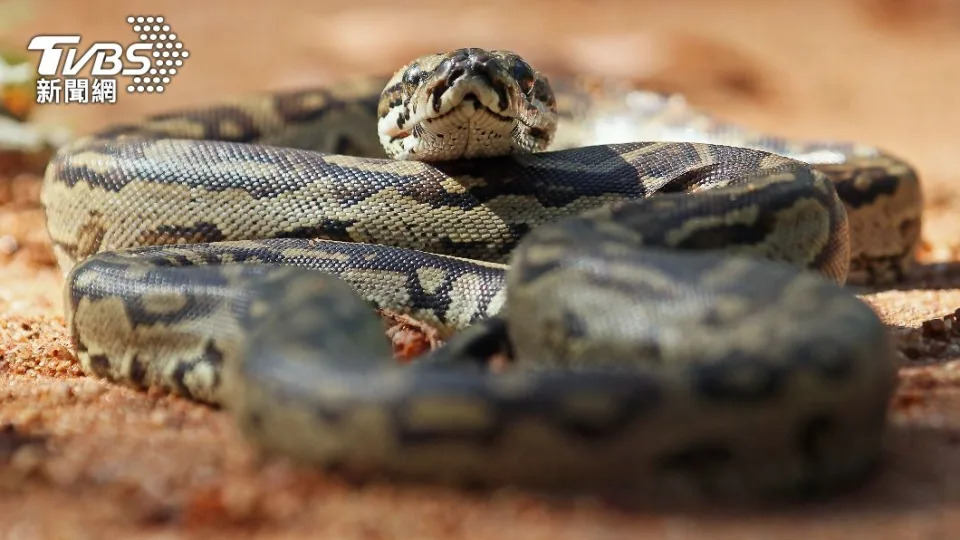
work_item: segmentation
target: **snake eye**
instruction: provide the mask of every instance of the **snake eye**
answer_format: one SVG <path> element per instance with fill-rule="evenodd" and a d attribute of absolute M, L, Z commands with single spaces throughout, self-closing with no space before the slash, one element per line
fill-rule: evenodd
<path fill-rule="evenodd" d="M 531 67 L 524 60 L 517 58 L 513 64 L 512 75 L 517 82 L 521 89 L 525 94 L 529 94 L 535 83 L 535 75 Z"/>
<path fill-rule="evenodd" d="M 418 64 L 414 64 L 409 67 L 405 72 L 402 78 L 403 82 L 410 85 L 414 85 L 419 84 L 423 76 L 423 74 Z"/>

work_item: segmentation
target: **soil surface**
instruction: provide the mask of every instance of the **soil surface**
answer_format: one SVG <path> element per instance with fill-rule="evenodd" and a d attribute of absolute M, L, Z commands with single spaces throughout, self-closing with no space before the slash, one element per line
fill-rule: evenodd
<path fill-rule="evenodd" d="M 897 288 L 861 294 L 894 331 L 903 363 L 900 388 L 892 403 L 885 461 L 875 477 L 853 491 L 816 502 L 764 511 L 654 512 L 626 508 L 591 498 L 562 501 L 515 490 L 475 493 L 377 482 L 359 485 L 255 455 L 224 413 L 168 395 L 138 392 L 83 375 L 70 348 L 62 314 L 62 278 L 52 261 L 37 199 L 42 163 L 0 153 L 0 532 L 3 538 L 199 537 L 462 538 L 955 538 L 960 536 L 960 326 L 952 315 L 960 305 L 960 194 L 956 164 L 960 54 L 960 7 L 948 0 L 886 0 L 778 2 L 692 0 L 685 2 L 488 2 L 462 6 L 430 0 L 396 11 L 396 2 L 246 2 L 227 0 L 185 3 L 169 0 L 150 3 L 180 34 L 192 57 L 163 95 L 121 95 L 117 105 L 39 106 L 34 121 L 82 133 L 149 113 L 216 101 L 226 94 L 321 84 L 352 75 L 387 72 L 422 52 L 470 45 L 514 49 L 547 73 L 583 72 L 628 77 L 655 90 L 683 92 L 692 102 L 729 119 L 788 136 L 856 140 L 881 146 L 916 164 L 925 191 L 924 243 L 917 272 Z M 117 0 L 94 2 L 0 0 L 0 45 L 22 52 L 31 35 L 79 33 L 87 41 L 128 41 L 127 4 Z"/>

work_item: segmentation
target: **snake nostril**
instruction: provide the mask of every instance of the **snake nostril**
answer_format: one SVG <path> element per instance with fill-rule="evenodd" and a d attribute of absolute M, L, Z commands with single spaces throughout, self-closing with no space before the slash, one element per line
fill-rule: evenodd
<path fill-rule="evenodd" d="M 496 58 L 483 49 L 462 49 L 452 54 L 440 64 L 438 73 L 446 74 L 447 81 L 452 82 L 466 74 L 483 78 L 489 82 L 493 79 L 492 75 L 498 68 Z"/>
<path fill-rule="evenodd" d="M 448 85 L 454 82 L 462 76 L 463 76 L 466 71 L 462 66 L 459 65 L 451 68 L 447 76 L 447 81 Z"/>

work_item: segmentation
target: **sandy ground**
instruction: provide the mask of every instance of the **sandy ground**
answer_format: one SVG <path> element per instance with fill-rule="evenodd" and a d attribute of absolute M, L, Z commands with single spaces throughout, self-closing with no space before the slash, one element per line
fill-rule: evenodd
<path fill-rule="evenodd" d="M 222 94 L 327 83 L 341 76 L 387 71 L 422 51 L 472 45 L 516 49 L 542 69 L 555 72 L 585 71 L 629 77 L 654 89 L 684 92 L 690 100 L 727 118 L 786 135 L 854 139 L 882 146 L 915 162 L 924 183 L 926 209 L 921 268 L 901 287 L 862 295 L 895 331 L 904 364 L 899 392 L 892 403 L 886 461 L 877 475 L 855 491 L 803 506 L 764 511 L 720 511 L 690 514 L 644 512 L 590 499 L 560 501 L 508 489 L 486 494 L 377 483 L 350 486 L 336 477 L 298 470 L 280 461 L 258 459 L 223 413 L 168 396 L 137 392 L 83 376 L 70 350 L 61 314 L 61 277 L 52 264 L 36 198 L 38 165 L 0 160 L 0 239 L 0 532 L 5 538 L 204 537 L 233 536 L 363 538 L 829 538 L 956 538 L 960 533 L 960 335 L 944 317 L 960 307 L 960 223 L 955 151 L 960 91 L 960 6 L 945 0 L 780 1 L 595 2 L 501 2 L 456 6 L 451 2 L 424 1 L 399 13 L 387 13 L 387 2 L 292 2 L 284 5 L 220 0 L 189 3 L 152 1 L 149 9 L 168 18 L 193 55 L 164 96 L 123 96 L 116 106 L 42 107 L 36 121 L 84 132 L 147 113 L 212 101 Z M 127 40 L 122 2 L 0 1 L 0 44 L 20 50 L 34 33 L 81 33 L 85 40 Z"/>

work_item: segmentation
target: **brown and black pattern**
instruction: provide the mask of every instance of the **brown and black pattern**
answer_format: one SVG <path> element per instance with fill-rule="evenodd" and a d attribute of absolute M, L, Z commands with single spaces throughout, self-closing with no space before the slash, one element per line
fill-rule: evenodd
<path fill-rule="evenodd" d="M 868 145 L 828 140 L 798 140 L 774 136 L 712 117 L 692 107 L 680 95 L 664 95 L 635 89 L 622 82 L 585 77 L 579 79 L 560 81 L 562 115 L 555 150 L 591 144 L 606 144 L 638 140 L 700 142 L 758 149 L 792 158 L 812 165 L 834 182 L 837 190 L 849 213 L 851 263 L 847 283 L 859 285 L 889 285 L 899 281 L 911 271 L 920 238 L 922 200 L 920 185 L 916 170 L 903 160 L 886 151 Z"/>
<path fill-rule="evenodd" d="M 624 490 L 653 500 L 801 495 L 831 490 L 863 477 L 878 461 L 886 408 L 895 380 L 895 363 L 883 325 L 872 311 L 841 287 L 851 269 L 858 279 L 890 280 L 907 267 L 919 222 L 917 177 L 902 162 L 859 146 L 828 143 L 819 146 L 763 137 L 678 110 L 675 102 L 621 106 L 625 119 L 651 111 L 646 121 L 701 130 L 727 145 L 740 139 L 751 149 L 694 142 L 624 142 L 527 153 L 553 137 L 557 106 L 570 102 L 570 93 L 553 94 L 544 77 L 511 52 L 464 49 L 419 59 L 398 71 L 377 100 L 368 80 L 167 115 L 79 140 L 63 150 L 48 167 L 43 194 L 51 237 L 68 281 L 68 320 L 81 361 L 89 373 L 143 388 L 160 388 L 231 409 L 251 439 L 266 449 L 349 474 L 384 474 L 464 485 L 519 485 L 557 489 Z M 520 138 L 504 156 L 424 162 L 385 159 L 371 145 L 379 118 L 384 145 L 453 140 L 466 135 L 493 149 L 502 121 Z M 394 363 L 373 307 L 387 308 L 436 324 L 450 344 L 406 367 Z M 484 364 L 492 353 L 510 353 L 513 362 L 495 373 Z M 599 118 L 606 113 L 600 100 L 577 110 Z M 817 158 L 815 167 L 762 149 Z M 562 121 L 590 123 L 570 113 Z"/>
<path fill-rule="evenodd" d="M 75 221 L 88 222 L 90 214 L 114 223 L 97 245 L 103 250 L 161 243 L 202 242 L 295 236 L 390 245 L 504 263 L 522 232 L 551 221 L 614 202 L 642 198 L 664 191 L 674 191 L 674 179 L 696 186 L 746 182 L 758 174 L 811 175 L 801 164 L 767 154 L 728 147 L 709 147 L 704 145 L 635 143 L 434 164 L 327 155 L 300 150 L 208 141 L 120 141 L 94 140 L 83 151 L 62 155 L 49 166 L 48 175 L 57 179 L 46 190 L 48 211 L 54 217 L 49 224 L 52 239 L 75 260 L 89 256 L 71 245 Z M 130 219 L 162 212 L 169 216 L 162 219 Z M 56 192 L 85 193 L 84 197 L 63 197 Z M 118 194 L 127 201 L 122 207 L 111 202 Z M 383 207 L 396 209 L 396 214 L 384 215 Z M 259 219 L 240 219 L 251 214 Z"/>

